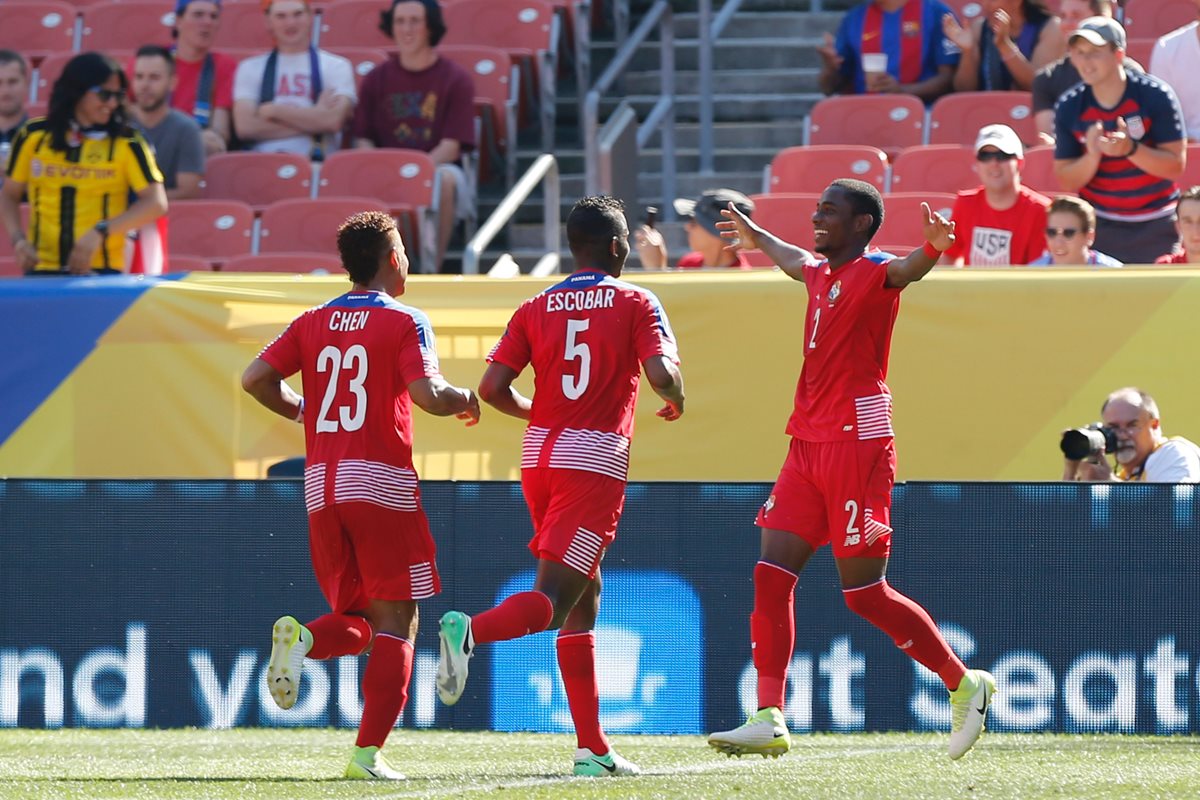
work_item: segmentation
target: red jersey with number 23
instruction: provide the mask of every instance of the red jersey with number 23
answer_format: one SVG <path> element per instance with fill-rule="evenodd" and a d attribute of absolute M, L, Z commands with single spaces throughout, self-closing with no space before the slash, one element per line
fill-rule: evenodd
<path fill-rule="evenodd" d="M 505 333 L 487 358 L 519 372 L 531 363 L 536 377 L 531 416 L 523 441 L 521 468 L 544 467 L 583 470 L 626 480 L 641 362 L 658 354 L 678 363 L 677 346 L 665 312 L 653 293 L 595 270 L 582 270 L 525 302 L 513 314 Z"/>
<path fill-rule="evenodd" d="M 281 335 L 264 349 L 260 357 L 286 377 L 301 372 L 305 401 L 304 423 L 306 446 L 305 495 L 309 513 L 331 503 L 363 501 L 402 511 L 418 511 L 417 475 L 412 466 L 412 404 L 407 386 L 417 379 L 440 375 L 433 329 L 424 313 L 381 292 L 350 292 L 297 317 Z"/>
<path fill-rule="evenodd" d="M 900 289 L 886 287 L 887 263 L 894 257 L 873 251 L 833 271 L 826 260 L 804 268 L 809 299 L 804 334 L 804 360 L 795 396 L 794 412 L 788 422 L 787 433 L 798 439 L 814 442 L 861 440 L 893 436 L 891 392 L 885 382 L 892 334 L 899 307 Z"/>

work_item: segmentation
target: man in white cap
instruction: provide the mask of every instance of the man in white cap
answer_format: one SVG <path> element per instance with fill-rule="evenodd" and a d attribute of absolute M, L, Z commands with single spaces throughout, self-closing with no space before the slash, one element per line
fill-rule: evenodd
<path fill-rule="evenodd" d="M 676 213 L 686 219 L 685 226 L 690 252 L 680 257 L 675 266 L 682 269 L 707 267 L 749 269 L 751 265 L 741 250 L 728 248 L 717 227 L 717 222 L 724 220 L 720 212 L 731 204 L 748 217 L 753 215 L 754 203 L 746 195 L 731 189 L 706 189 L 697 199 L 678 198 L 672 203 Z M 663 270 L 668 264 L 667 250 L 661 233 L 648 225 L 643 225 L 635 232 L 635 242 L 643 268 L 649 270 Z"/>
<path fill-rule="evenodd" d="M 1008 125 L 994 124 L 981 128 L 975 144 L 976 159 L 975 170 L 982 182 L 978 187 L 958 193 L 951 213 L 956 227 L 956 240 L 945 253 L 946 262 L 958 266 L 994 266 L 1025 265 L 1039 257 L 1044 251 L 1048 198 L 1022 185 L 1020 171 L 1024 158 L 1023 146 L 1017 134 Z"/>

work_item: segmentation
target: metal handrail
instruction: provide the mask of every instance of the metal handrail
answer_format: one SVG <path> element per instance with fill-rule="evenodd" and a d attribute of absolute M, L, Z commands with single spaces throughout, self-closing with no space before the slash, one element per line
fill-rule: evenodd
<path fill-rule="evenodd" d="M 586 163 L 586 190 L 590 195 L 599 192 L 599 108 L 601 97 L 626 69 L 639 47 L 657 26 L 659 31 L 660 69 L 660 97 L 638 129 L 638 144 L 640 149 L 661 126 L 662 166 L 661 170 L 663 199 L 668 201 L 676 195 L 675 150 L 675 88 L 673 12 L 667 0 L 656 0 L 637 27 L 619 49 L 611 62 L 587 94 L 584 106 L 584 140 Z M 673 219 L 673 209 L 667 201 L 664 205 L 664 218 Z"/>
<path fill-rule="evenodd" d="M 699 77 L 699 171 L 704 174 L 714 174 L 713 49 L 716 40 L 741 5 L 741 0 L 728 0 L 716 18 L 712 19 L 711 0 L 700 0 L 698 8 L 699 22 L 699 48 L 698 55 Z"/>
<path fill-rule="evenodd" d="M 512 188 L 467 244 L 463 253 L 463 274 L 479 274 L 481 257 L 484 250 L 512 218 L 520 206 L 541 183 L 545 180 L 544 205 L 544 237 L 546 253 L 557 259 L 561 249 L 559 212 L 560 208 L 560 179 L 557 161 L 553 154 L 545 153 L 538 157 Z"/>

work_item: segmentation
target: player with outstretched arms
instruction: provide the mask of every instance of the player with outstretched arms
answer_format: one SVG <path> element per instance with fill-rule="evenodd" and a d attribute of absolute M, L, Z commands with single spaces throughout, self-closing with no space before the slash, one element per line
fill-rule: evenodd
<path fill-rule="evenodd" d="M 710 734 L 709 745 L 728 754 L 782 755 L 791 745 L 783 713 L 786 677 L 795 641 L 793 594 L 799 574 L 815 551 L 828 542 L 835 558 L 845 601 L 849 608 L 889 635 L 899 648 L 940 677 L 949 691 L 953 716 L 948 755 L 955 760 L 967 752 L 981 735 L 996 681 L 986 671 L 966 669 L 922 607 L 890 586 L 885 576 L 891 546 L 890 505 L 896 465 L 890 391 L 885 382 L 891 339 L 902 289 L 925 276 L 954 241 L 954 225 L 922 204 L 925 245 L 901 260 L 866 248 L 883 221 L 884 203 L 876 188 L 859 180 L 835 180 L 822 195 L 812 217 L 815 247 L 822 259 L 773 236 L 730 207 L 722 233 L 742 248 L 763 250 L 788 276 L 805 283 L 809 298 L 803 338 L 804 360 L 786 433 L 793 437 L 777 482 L 756 518 L 761 530 L 761 556 L 754 570 L 755 600 L 751 621 L 752 657 L 757 673 L 758 711 L 740 728 Z"/>
<path fill-rule="evenodd" d="M 628 228 L 620 201 L 607 197 L 585 197 L 574 206 L 566 222 L 568 242 L 578 271 L 519 306 L 488 359 L 490 363 L 479 385 L 479 397 L 500 411 L 528 421 L 522 447 L 522 486 L 535 530 L 529 548 L 538 560 L 534 589 L 512 595 L 496 607 L 472 617 L 454 610 L 443 616 L 440 626 L 441 655 L 437 679 L 438 694 L 448 705 L 458 701 L 464 689 L 469 658 L 478 644 L 508 640 L 549 629 L 558 629 L 557 658 L 577 736 L 574 774 L 593 777 L 635 774 L 641 770 L 612 750 L 600 724 L 595 662 L 595 627 L 601 587 L 600 562 L 615 536 L 623 505 L 640 370 L 644 369 L 651 387 L 666 403 L 656 414 L 669 422 L 683 414 L 684 396 L 675 339 L 662 306 L 651 292 L 618 279 L 630 250 Z M 534 397 L 524 398 L 511 384 L 529 364 L 534 370 Z"/>
<path fill-rule="evenodd" d="M 354 287 L 349 292 L 302 314 L 249 365 L 242 378 L 243 388 L 268 409 L 304 424 L 306 448 L 305 491 L 311 555 L 316 579 L 333 612 L 303 624 L 290 615 L 275 622 L 267 680 L 271 696 L 282 709 L 295 705 L 304 658 L 328 659 L 371 652 L 362 679 L 363 709 L 355 750 L 345 774 L 346 778 L 399 780 L 405 777 L 390 766 L 379 752 L 406 703 L 418 623 L 417 602 L 440 592 L 435 545 L 421 506 L 418 478 L 412 464 L 412 404 L 437 417 L 454 415 L 472 425 L 478 421 L 481 409 L 473 391 L 449 385 L 440 374 L 432 326 L 424 313 L 395 299 L 404 293 L 409 263 L 393 218 L 382 212 L 364 212 L 350 217 L 337 231 L 338 250 Z M 300 371 L 305 395 L 299 397 L 283 380 Z"/>

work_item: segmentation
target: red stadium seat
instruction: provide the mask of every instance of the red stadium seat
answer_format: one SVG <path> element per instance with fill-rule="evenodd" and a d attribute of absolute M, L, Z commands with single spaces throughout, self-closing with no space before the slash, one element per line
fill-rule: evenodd
<path fill-rule="evenodd" d="M 214 155 L 207 159 L 204 182 L 206 198 L 238 200 L 247 203 L 258 211 L 277 200 L 312 197 L 312 166 L 306 157 L 296 154 L 280 153 L 235 152 Z"/>
<path fill-rule="evenodd" d="M 323 7 L 319 28 L 319 45 L 323 48 L 348 47 L 385 48 L 391 46 L 392 38 L 381 31 L 379 26 L 381 11 L 386 10 L 386 5 L 375 0 L 337 0 Z"/>
<path fill-rule="evenodd" d="M 806 147 L 792 147 L 782 150 L 773 158 L 769 166 L 765 192 L 772 193 L 821 192 L 833 180 L 840 178 L 856 178 L 872 184 L 883 192 L 887 187 L 887 157 L 883 151 L 869 146 L 814 145 Z"/>
<path fill-rule="evenodd" d="M 893 164 L 890 191 L 895 192 L 943 192 L 954 193 L 980 185 L 980 180 L 973 168 L 976 162 L 974 149 L 970 146 L 946 144 L 915 147 L 904 150 Z"/>
<path fill-rule="evenodd" d="M 929 144 L 960 144 L 973 145 L 980 129 L 989 124 L 1001 123 L 1010 126 L 1025 144 L 1036 144 L 1038 140 L 1034 117 L 1032 111 L 1032 98 L 1029 92 L 984 91 L 955 93 L 939 98 L 930 109 Z"/>
<path fill-rule="evenodd" d="M 438 50 L 439 54 L 468 70 L 474 81 L 476 110 L 481 124 L 479 147 L 481 175 L 486 176 L 491 170 L 490 160 L 499 159 L 504 165 L 506 185 L 511 185 L 515 178 L 516 154 L 515 142 L 519 99 L 519 72 L 506 52 L 495 47 L 459 45 L 441 45 Z"/>
<path fill-rule="evenodd" d="M 811 216 L 816 207 L 821 195 L 816 193 L 772 193 L 750 195 L 755 204 L 753 219 L 756 223 L 783 239 L 808 249 L 812 248 L 812 227 Z M 772 261 L 759 250 L 749 250 L 744 253 L 751 266 L 760 267 L 774 266 Z"/>
<path fill-rule="evenodd" d="M 310 252 L 281 252 L 244 255 L 231 259 L 222 266 L 221 272 L 262 272 L 306 274 L 316 272 L 336 274 L 344 274 L 339 257 L 330 253 Z"/>
<path fill-rule="evenodd" d="M 1126 55 L 1142 66 L 1146 71 L 1150 70 L 1152 54 L 1158 39 L 1154 37 L 1148 38 L 1132 38 L 1128 39 L 1127 44 Z"/>
<path fill-rule="evenodd" d="M 36 100 L 48 102 L 54 84 L 61 75 L 67 63 L 78 54 L 69 53 L 56 53 L 49 56 L 38 65 L 34 86 Z M 105 51 L 124 68 L 128 70 L 128 66 L 133 59 L 134 51 Z M 126 76 L 132 83 L 132 74 Z"/>
<path fill-rule="evenodd" d="M 10 239 L 6 234 L 0 237 L 0 259 L 12 259 L 14 256 L 14 250 Z M 28 232 L 29 228 L 29 221 L 31 212 L 28 203 L 22 203 L 19 210 L 21 224 L 22 230 Z"/>
<path fill-rule="evenodd" d="M 908 242 L 914 247 L 921 244 L 923 233 L 921 203 L 928 203 L 933 211 L 941 213 L 948 218 L 955 199 L 954 194 L 929 192 L 915 192 L 913 193 L 893 193 L 885 197 L 885 211 L 883 224 L 874 238 L 875 241 L 893 243 L 898 246 Z"/>
<path fill-rule="evenodd" d="M 30 59 L 38 60 L 54 53 L 69 52 L 74 49 L 74 40 L 78 10 L 67 3 L 54 0 L 4 0 L 2 7 L 3 24 L 0 24 L 0 48 L 15 50 Z"/>
<path fill-rule="evenodd" d="M 1125 17 L 1125 26 L 1130 37 L 1146 38 L 1157 37 L 1197 20 L 1197 8 L 1194 0 L 1129 0 L 1126 6 Z"/>
<path fill-rule="evenodd" d="M 261 217 L 258 252 L 265 253 L 308 251 L 336 254 L 336 233 L 338 228 L 349 216 L 364 211 L 387 211 L 386 206 L 370 197 L 330 197 L 317 199 L 291 199 L 278 201 L 265 209 Z"/>
<path fill-rule="evenodd" d="M 174 14 L 169 5 L 156 0 L 123 0 L 119 2 L 98 3 L 83 10 L 81 47 L 82 51 L 95 50 L 106 52 L 125 50 L 135 50 L 141 46 L 150 43 L 166 44 L 172 41 L 171 33 L 174 22 Z"/>
<path fill-rule="evenodd" d="M 1022 184 L 1032 189 L 1048 196 L 1052 196 L 1064 193 L 1054 172 L 1054 146 L 1040 146 L 1027 149 L 1025 155 L 1025 161 L 1021 173 Z"/>
<path fill-rule="evenodd" d="M 387 59 L 388 55 L 385 50 L 376 48 L 349 47 L 326 48 L 332 53 L 345 58 L 350 61 L 353 69 L 356 91 L 360 89 L 363 78 L 377 66 Z"/>
<path fill-rule="evenodd" d="M 1187 147 L 1187 163 L 1183 174 L 1177 181 L 1181 191 L 1200 184 L 1200 144 L 1189 144 Z"/>
<path fill-rule="evenodd" d="M 198 257 L 210 263 L 224 261 L 234 256 L 252 252 L 254 213 L 247 204 L 233 200 L 187 200 L 171 202 L 169 212 L 168 243 L 170 255 L 169 268 L 173 271 L 179 271 L 174 262 L 176 255 Z"/>
<path fill-rule="evenodd" d="M 212 271 L 212 262 L 207 258 L 196 256 L 177 255 L 172 252 L 168 257 L 167 271 L 173 273 L 199 271 Z"/>
<path fill-rule="evenodd" d="M 10 257 L 0 257 L 0 278 L 9 278 L 22 277 L 24 274 L 22 270 L 18 269 L 14 258 Z"/>
<path fill-rule="evenodd" d="M 223 53 L 232 49 L 249 49 L 259 53 L 270 50 L 273 46 L 273 41 L 266 27 L 264 12 L 258 3 L 227 3 L 222 3 L 220 15 L 220 24 L 214 40 L 214 48 Z M 124 3 L 129 0 L 117 0 Z"/>
<path fill-rule="evenodd" d="M 925 106 L 919 98 L 907 95 L 861 95 L 857 96 L 838 96 L 822 99 L 813 107 L 808 118 L 807 144 L 866 145 L 877 147 L 890 153 L 923 143 L 925 136 Z"/>

